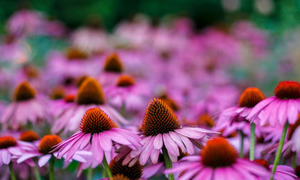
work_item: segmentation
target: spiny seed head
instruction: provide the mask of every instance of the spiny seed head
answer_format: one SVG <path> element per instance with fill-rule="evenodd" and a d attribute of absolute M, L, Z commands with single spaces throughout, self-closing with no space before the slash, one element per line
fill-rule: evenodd
<path fill-rule="evenodd" d="M 88 58 L 88 55 L 84 52 L 76 48 L 70 48 L 67 50 L 66 57 L 70 60 L 84 60 Z"/>
<path fill-rule="evenodd" d="M 126 75 L 122 75 L 117 82 L 117 86 L 120 87 L 126 87 L 133 86 L 135 84 L 134 79 L 130 76 Z"/>
<path fill-rule="evenodd" d="M 69 103 L 74 102 L 75 102 L 76 96 L 72 94 L 69 94 L 64 97 L 65 102 Z"/>
<path fill-rule="evenodd" d="M 22 82 L 22 83 L 18 85 L 14 92 L 14 100 L 19 102 L 21 101 L 25 101 L 30 100 L 35 98 L 36 94 L 36 92 L 31 85 L 27 82 Z"/>
<path fill-rule="evenodd" d="M 203 113 L 205 114 L 200 115 L 197 121 L 198 125 L 202 126 L 213 127 L 214 127 L 215 123 L 211 116 L 207 113 Z"/>
<path fill-rule="evenodd" d="M 104 70 L 105 72 L 122 73 L 123 71 L 123 65 L 119 57 L 116 53 L 114 53 L 107 57 L 107 58 L 104 65 Z"/>
<path fill-rule="evenodd" d="M 111 171 L 112 175 L 123 175 L 131 180 L 135 180 L 139 179 L 142 175 L 142 167 L 138 161 L 132 166 L 130 167 L 127 165 L 122 165 L 123 160 L 116 161 L 116 158 L 115 158 L 110 162 L 109 167 Z"/>
<path fill-rule="evenodd" d="M 274 93 L 277 98 L 282 99 L 296 99 L 300 98 L 300 84 L 298 82 L 294 81 L 283 81 L 279 83 L 274 90 Z"/>
<path fill-rule="evenodd" d="M 92 133 L 90 134 L 97 133 L 101 133 L 101 132 L 110 130 L 113 128 L 117 127 L 117 126 L 110 118 L 105 112 L 98 108 L 93 108 L 87 110 L 82 119 L 80 125 L 80 130 L 84 133 Z"/>
<path fill-rule="evenodd" d="M 208 166 L 214 168 L 221 167 L 225 167 L 233 165 L 235 163 L 238 156 L 237 152 L 233 146 L 229 144 L 229 143 L 226 139 L 221 137 L 218 137 L 207 141 L 207 143 L 203 148 L 200 154 L 202 158 L 201 159 L 203 165 Z"/>
<path fill-rule="evenodd" d="M 167 133 L 176 129 L 180 128 L 180 123 L 178 119 L 170 107 L 167 106 L 162 100 L 154 98 L 148 105 L 144 119 L 142 126 L 143 134 L 146 136 L 154 136 L 160 134 Z"/>
<path fill-rule="evenodd" d="M 96 79 L 89 77 L 84 80 L 84 81 L 81 85 L 78 91 L 77 96 L 77 104 L 83 105 L 96 104 L 105 104 L 105 100 L 103 91 L 100 85 Z"/>
<path fill-rule="evenodd" d="M 0 137 L 0 149 L 4 149 L 15 146 L 17 145 L 17 141 L 12 137 L 10 136 L 6 136 L 4 137 Z"/>
<path fill-rule="evenodd" d="M 39 135 L 35 132 L 30 130 L 31 131 L 26 131 L 21 133 L 20 138 L 21 141 L 32 142 L 40 139 Z"/>
<path fill-rule="evenodd" d="M 245 89 L 241 96 L 240 95 L 239 106 L 242 107 L 246 107 L 251 108 L 253 107 L 258 103 L 264 99 L 265 99 L 265 96 L 263 94 L 259 89 L 254 87 L 250 87 L 250 88 Z"/>
<path fill-rule="evenodd" d="M 253 161 L 264 167 L 268 170 L 269 170 L 269 166 L 270 166 L 268 162 L 263 159 L 258 159 Z"/>
<path fill-rule="evenodd" d="M 114 176 L 113 176 L 112 180 L 130 180 L 130 179 L 123 175 L 119 174 L 118 174 Z"/>
<path fill-rule="evenodd" d="M 80 87 L 83 82 L 89 77 L 85 75 L 82 76 L 76 79 L 76 86 L 79 87 Z"/>
<path fill-rule="evenodd" d="M 57 100 L 58 99 L 63 99 L 64 97 L 64 89 L 60 86 L 56 87 L 55 87 L 51 95 L 51 99 Z"/>
<path fill-rule="evenodd" d="M 164 95 L 159 98 L 164 101 L 173 111 L 178 112 L 176 111 L 180 110 L 180 106 L 172 99 L 167 96 L 168 95 Z"/>
<path fill-rule="evenodd" d="M 60 137 L 56 135 L 47 135 L 42 138 L 38 147 L 40 153 L 47 154 L 55 148 L 52 147 L 58 144 L 62 141 Z"/>

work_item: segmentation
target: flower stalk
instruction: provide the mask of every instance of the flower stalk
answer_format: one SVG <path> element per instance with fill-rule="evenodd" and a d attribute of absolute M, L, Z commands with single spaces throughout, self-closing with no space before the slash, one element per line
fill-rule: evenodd
<path fill-rule="evenodd" d="M 162 151 L 163 149 L 163 154 L 166 167 L 168 169 L 172 168 L 172 163 L 170 159 L 167 151 L 165 147 L 163 145 Z M 168 174 L 168 179 L 170 180 L 174 180 L 174 174 L 172 173 L 170 174 Z"/>

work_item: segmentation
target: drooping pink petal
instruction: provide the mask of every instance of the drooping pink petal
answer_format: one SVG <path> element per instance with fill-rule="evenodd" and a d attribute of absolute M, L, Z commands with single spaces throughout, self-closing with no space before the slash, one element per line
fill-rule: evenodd
<path fill-rule="evenodd" d="M 43 167 L 50 159 L 52 155 L 50 154 L 46 154 L 48 155 L 41 156 L 39 160 L 38 159 L 38 163 L 39 167 Z"/>
<path fill-rule="evenodd" d="M 179 150 L 176 144 L 173 140 L 169 135 L 170 134 L 166 133 L 164 135 L 163 133 L 163 138 L 164 144 L 169 154 L 171 154 L 175 156 L 179 156 Z"/>

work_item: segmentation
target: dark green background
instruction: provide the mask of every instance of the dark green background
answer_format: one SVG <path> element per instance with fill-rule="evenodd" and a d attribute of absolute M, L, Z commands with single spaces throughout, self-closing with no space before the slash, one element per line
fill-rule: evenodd
<path fill-rule="evenodd" d="M 220 0 L 42 0 L 44 1 L 38 0 L 0 0 L 0 17 L 1 29 L 3 32 L 4 23 L 14 12 L 23 7 L 28 7 L 42 11 L 49 15 L 49 17 L 61 20 L 70 28 L 75 28 L 86 23 L 86 20 L 91 17 L 96 17 L 102 20 L 103 26 L 109 30 L 113 28 L 115 24 L 125 19 L 130 19 L 134 14 L 139 13 L 146 14 L 151 17 L 154 23 L 158 21 L 161 17 L 168 15 L 181 16 L 188 16 L 194 20 L 197 28 L 201 28 L 210 25 L 220 25 L 229 24 L 240 19 L 249 19 L 260 26 L 273 30 L 289 28 L 297 25 L 300 18 L 300 0 L 274 0 L 275 8 L 272 14 L 266 16 L 258 13 L 255 9 L 253 0 L 241 0 L 241 7 L 237 12 L 231 13 L 225 12 L 221 4 Z"/>

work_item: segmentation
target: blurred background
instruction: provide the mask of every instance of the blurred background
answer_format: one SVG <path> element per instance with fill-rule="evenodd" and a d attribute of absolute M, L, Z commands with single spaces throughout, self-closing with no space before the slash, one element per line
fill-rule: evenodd
<path fill-rule="evenodd" d="M 54 118 L 59 112 L 56 103 L 69 104 L 68 98 L 73 97 L 70 102 L 76 105 L 75 96 L 80 85 L 87 76 L 92 76 L 100 82 L 109 104 L 138 126 L 143 118 L 148 103 L 154 96 L 165 100 L 186 124 L 199 125 L 204 122 L 213 127 L 209 120 L 214 119 L 226 108 L 236 106 L 241 92 L 248 87 L 259 87 L 266 96 L 272 96 L 274 87 L 281 81 L 286 80 L 300 81 L 300 0 L 135 0 L 0 0 L 0 116 L 5 107 L 13 101 L 13 93 L 18 84 L 24 81 L 30 82 L 39 95 L 52 103 Z M 123 75 L 129 75 L 134 81 L 129 86 L 134 90 L 128 92 L 117 85 Z M 76 170 L 76 166 L 72 164 L 65 170 L 59 172 L 58 176 L 70 179 Z M 41 135 L 50 132 L 51 124 L 46 124 L 44 128 L 36 128 Z M 100 170 L 97 170 L 96 179 L 101 177 Z M 80 179 L 85 179 L 85 171 Z M 124 103 L 128 109 L 124 110 Z M 46 177 L 46 171 L 42 174 Z M 24 179 L 29 179 L 24 175 Z"/>
<path fill-rule="evenodd" d="M 288 28 L 292 28 L 298 25 L 300 4 L 300 0 L 200 0 L 191 0 L 187 1 L 183 0 L 125 0 L 75 0 L 60 0 L 45 1 L 33 0 L 16 0 L 14 1 L 4 0 L 0 2 L 1 9 L 0 16 L 1 31 L 3 32 L 6 20 L 15 12 L 24 8 L 37 10 L 47 14 L 47 18 L 52 19 L 58 19 L 64 22 L 70 28 L 74 28 L 86 24 L 88 19 L 95 18 L 100 20 L 104 28 L 112 31 L 116 24 L 125 19 L 132 19 L 137 14 L 144 14 L 151 18 L 153 24 L 157 23 L 163 18 L 174 16 L 184 16 L 193 19 L 197 28 L 202 28 L 213 25 L 216 26 L 225 26 L 238 20 L 245 19 L 249 20 L 264 28 L 274 31 L 282 31 Z"/>

